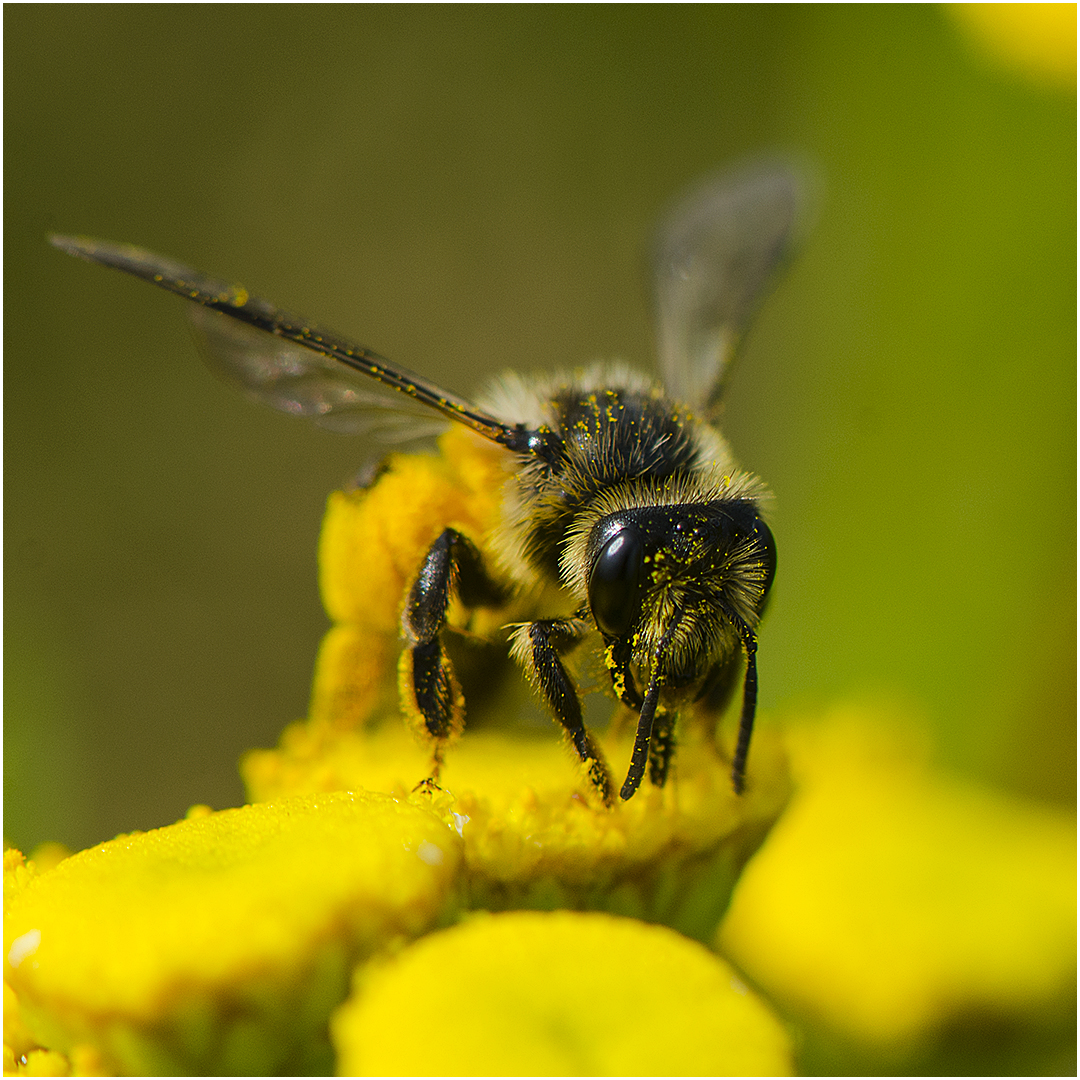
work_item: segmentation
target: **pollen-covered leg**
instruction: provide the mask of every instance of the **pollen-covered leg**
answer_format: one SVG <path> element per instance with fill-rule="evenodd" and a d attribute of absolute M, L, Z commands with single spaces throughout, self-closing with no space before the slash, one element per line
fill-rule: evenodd
<path fill-rule="evenodd" d="M 635 685 L 630 669 L 631 647 L 629 640 L 612 639 L 607 642 L 604 654 L 604 662 L 610 673 L 614 692 L 623 704 L 638 713 L 641 709 L 643 700 Z"/>
<path fill-rule="evenodd" d="M 732 766 L 732 784 L 736 795 L 744 792 L 746 765 L 753 728 L 758 690 L 758 682 L 756 658 L 756 637 L 749 628 L 745 628 L 742 635 L 746 661 L 743 701 L 737 743 Z"/>
<path fill-rule="evenodd" d="M 624 801 L 630 799 L 639 787 L 650 757 L 650 746 L 654 721 L 660 692 L 660 679 L 654 674 L 643 701 L 627 776 L 620 791 L 620 796 Z"/>
<path fill-rule="evenodd" d="M 601 751 L 584 725 L 579 695 L 559 656 L 560 652 L 578 642 L 587 630 L 585 623 L 577 619 L 555 619 L 538 621 L 517 627 L 513 636 L 512 653 L 565 730 L 587 771 L 591 783 L 606 806 L 613 805 L 614 795 L 611 777 Z"/>
<path fill-rule="evenodd" d="M 412 719 L 420 721 L 420 736 L 442 743 L 457 737 L 462 730 L 464 719 L 464 701 L 451 665 L 442 648 L 438 638 L 430 642 L 404 650 L 400 671 L 401 689 L 406 706 L 411 706 Z"/>
<path fill-rule="evenodd" d="M 456 588 L 463 563 L 467 565 L 470 578 L 483 577 L 479 555 L 474 546 L 457 531 L 449 528 L 443 531 L 429 550 L 407 598 L 402 615 L 402 629 L 406 644 L 399 668 L 399 685 L 404 711 L 419 735 L 434 743 L 432 773 L 424 785 L 436 787 L 445 748 L 460 735 L 464 725 L 464 699 L 441 640 L 451 595 Z"/>
<path fill-rule="evenodd" d="M 650 773 L 651 779 L 654 775 L 660 777 L 659 787 L 665 781 L 672 747 L 671 722 L 660 719 L 668 713 L 660 704 L 660 696 L 663 680 L 660 665 L 662 658 L 666 656 L 684 615 L 682 609 L 677 609 L 656 650 L 653 671 L 641 706 L 638 725 L 628 773 L 619 795 L 624 801 L 630 799 L 636 792 L 644 775 L 647 764 L 651 765 L 655 759 L 652 743 L 655 723 L 660 720 L 662 727 L 662 745 L 656 753 L 655 760 L 659 771 Z"/>

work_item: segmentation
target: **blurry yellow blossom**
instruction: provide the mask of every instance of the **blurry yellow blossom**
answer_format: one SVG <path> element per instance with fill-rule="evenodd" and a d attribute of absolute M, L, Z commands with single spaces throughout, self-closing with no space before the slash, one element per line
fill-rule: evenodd
<path fill-rule="evenodd" d="M 27 1076 L 47 1077 L 72 1075 L 72 1066 L 67 1057 L 55 1051 L 39 1050 L 31 1050 L 26 1056 L 24 1065 L 17 1066 L 13 1065 L 9 1072 L 5 1061 L 5 1075 L 17 1074 Z"/>
<path fill-rule="evenodd" d="M 1072 815 L 989 792 L 931 770 L 917 742 L 870 711 L 853 709 L 836 711 L 822 725 L 795 728 L 789 742 L 796 793 L 786 813 L 744 873 L 718 938 L 722 951 L 736 961 L 765 992 L 796 1015 L 841 1035 L 877 1045 L 902 1059 L 952 1025 L 965 1022 L 1054 1024 L 1071 1012 L 1076 960 L 1076 891 L 1075 820 Z"/>
<path fill-rule="evenodd" d="M 426 810 L 378 794 L 336 793 L 201 815 L 149 833 L 124 836 L 73 856 L 44 874 L 23 877 L 6 908 L 4 927 L 5 976 L 18 997 L 21 1018 L 37 1044 L 66 1052 L 83 1044 L 97 1048 L 109 1068 L 135 1073 L 256 1072 L 325 1069 L 331 1064 L 324 1030 L 327 1013 L 344 995 L 351 965 L 400 936 L 409 938 L 428 929 L 446 910 L 460 855 L 459 837 Z"/>
<path fill-rule="evenodd" d="M 354 997 L 337 1012 L 332 1025 L 340 1075 L 785 1075 L 792 1071 L 789 1040 L 781 1024 L 716 955 L 664 928 L 600 914 L 515 912 L 477 918 L 409 946 L 390 961 L 359 970 Z"/>
<path fill-rule="evenodd" d="M 948 9 L 956 22 L 979 51 L 1000 66 L 1016 72 L 1029 81 L 1063 88 L 1076 88 L 1076 29 L 1077 9 L 1075 3 L 981 4 L 948 4 Z"/>

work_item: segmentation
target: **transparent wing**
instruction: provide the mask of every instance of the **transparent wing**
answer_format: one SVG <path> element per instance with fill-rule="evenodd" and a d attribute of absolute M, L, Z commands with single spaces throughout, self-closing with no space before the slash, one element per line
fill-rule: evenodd
<path fill-rule="evenodd" d="M 211 277 L 182 264 L 134 246 L 113 244 L 88 238 L 53 235 L 49 242 L 69 254 L 123 271 L 194 302 L 193 317 L 211 366 L 254 398 L 290 414 L 312 417 L 327 425 L 347 430 L 371 430 L 396 413 L 395 422 L 415 404 L 423 407 L 432 420 L 437 413 L 511 449 L 528 448 L 530 435 L 522 425 L 509 425 L 458 396 L 334 332 L 278 308 L 238 286 Z"/>
<path fill-rule="evenodd" d="M 382 389 L 334 358 L 280 338 L 207 307 L 192 305 L 187 312 L 201 355 L 212 370 L 251 399 L 291 415 L 310 418 L 323 427 L 346 434 L 367 434 L 387 442 L 430 437 L 445 428 L 447 423 L 424 406 L 404 394 Z"/>
<path fill-rule="evenodd" d="M 666 389 L 676 398 L 707 413 L 717 404 L 736 346 L 775 268 L 788 250 L 799 207 L 800 186 L 793 172 L 784 166 L 758 164 L 713 176 L 678 202 L 659 228 L 654 264 L 659 363 Z"/>

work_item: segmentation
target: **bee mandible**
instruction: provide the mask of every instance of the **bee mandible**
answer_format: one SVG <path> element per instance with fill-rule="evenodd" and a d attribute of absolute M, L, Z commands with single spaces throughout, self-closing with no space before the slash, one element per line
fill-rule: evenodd
<path fill-rule="evenodd" d="M 580 693 L 565 663 L 568 652 L 590 637 L 599 649 L 615 696 L 637 715 L 636 737 L 620 798 L 631 799 L 647 771 L 653 785 L 664 786 L 672 759 L 678 710 L 692 706 L 716 714 L 744 671 L 741 713 L 730 773 L 735 792 L 742 793 L 758 693 L 757 630 L 776 570 L 776 544 L 762 513 L 768 494 L 759 479 L 739 468 L 714 422 L 731 359 L 757 302 L 789 246 L 798 207 L 798 183 L 785 167 L 758 165 L 714 176 L 689 193 L 661 223 L 654 255 L 660 382 L 613 364 L 572 374 L 528 379 L 509 372 L 474 403 L 350 341 L 225 282 L 139 248 L 65 236 L 50 236 L 51 243 L 70 254 L 127 272 L 196 303 L 189 312 L 213 366 L 250 395 L 275 408 L 341 428 L 365 428 L 409 401 L 466 428 L 505 454 L 508 471 L 499 524 L 483 537 L 445 526 L 425 554 L 401 607 L 401 704 L 433 747 L 430 785 L 436 785 L 446 748 L 464 729 L 464 701 L 443 642 L 450 600 L 498 609 L 512 597 L 548 584 L 561 588 L 564 609 L 509 628 L 512 654 L 567 735 L 602 803 L 614 804 L 616 788 L 603 754 L 583 720 Z"/>

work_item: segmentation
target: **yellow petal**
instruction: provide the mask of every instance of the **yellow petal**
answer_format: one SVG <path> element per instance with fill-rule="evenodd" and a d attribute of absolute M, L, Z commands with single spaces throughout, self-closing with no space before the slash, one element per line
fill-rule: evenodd
<path fill-rule="evenodd" d="M 789 1075 L 792 1069 L 789 1042 L 781 1024 L 716 955 L 664 928 L 599 914 L 516 912 L 482 917 L 409 946 L 389 962 L 360 972 L 354 997 L 334 1015 L 333 1034 L 341 1075 Z"/>
<path fill-rule="evenodd" d="M 308 718 L 313 725 L 343 728 L 360 726 L 370 718 L 381 702 L 393 702 L 396 688 L 387 677 L 387 672 L 394 670 L 400 650 L 397 631 L 390 633 L 350 624 L 340 624 L 331 628 L 323 638 L 317 658 Z"/>
<path fill-rule="evenodd" d="M 382 795 L 342 792 L 196 816 L 152 832 L 119 838 L 73 856 L 30 881 L 11 899 L 4 922 L 5 974 L 17 993 L 26 1023 L 41 1045 L 63 1051 L 82 1043 L 99 1049 L 107 1066 L 130 1072 L 261 1072 L 324 1067 L 325 1017 L 344 994 L 350 965 L 398 935 L 413 936 L 428 928 L 444 908 L 459 860 L 459 838 L 429 812 Z"/>

